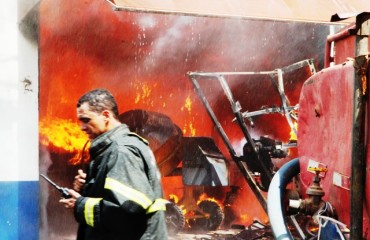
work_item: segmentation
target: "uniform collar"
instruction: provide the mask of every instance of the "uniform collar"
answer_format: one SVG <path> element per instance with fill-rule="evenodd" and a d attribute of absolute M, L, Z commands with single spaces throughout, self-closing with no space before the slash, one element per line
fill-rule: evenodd
<path fill-rule="evenodd" d="M 119 136 L 126 135 L 130 133 L 130 131 L 127 125 L 126 124 L 122 124 L 112 129 L 111 130 L 100 135 L 92 141 L 90 149 L 90 155 L 93 156 L 99 153 L 99 151 L 103 150 L 108 146 Z"/>

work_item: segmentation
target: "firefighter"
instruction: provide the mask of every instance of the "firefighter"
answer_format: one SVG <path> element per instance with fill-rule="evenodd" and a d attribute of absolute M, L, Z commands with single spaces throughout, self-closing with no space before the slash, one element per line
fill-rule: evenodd
<path fill-rule="evenodd" d="M 128 126 L 118 121 L 118 108 L 115 100 L 111 93 L 104 89 L 97 89 L 87 93 L 80 98 L 77 104 L 77 115 L 81 124 L 81 128 L 88 136 L 91 141 L 90 152 L 90 162 L 86 173 L 79 169 L 74 181 L 74 190 L 68 190 L 72 198 L 59 200 L 67 208 L 74 209 L 74 216 L 79 225 L 77 236 L 77 240 L 95 240 L 102 239 L 106 240 L 125 239 L 131 240 L 140 239 L 154 239 L 163 240 L 167 239 L 167 233 L 164 213 L 165 207 L 165 201 L 162 197 L 162 188 L 160 180 L 160 176 L 153 153 L 148 146 L 148 142 L 139 136 L 130 132 Z"/>

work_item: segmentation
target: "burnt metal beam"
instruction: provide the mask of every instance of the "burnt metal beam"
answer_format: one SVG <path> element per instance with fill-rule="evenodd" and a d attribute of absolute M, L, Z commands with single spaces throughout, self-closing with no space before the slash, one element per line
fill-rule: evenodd
<path fill-rule="evenodd" d="M 192 73 L 188 73 L 195 89 L 212 121 L 220 134 L 223 141 L 228 149 L 231 156 L 234 162 L 235 162 L 246 181 L 249 186 L 255 195 L 257 199 L 266 213 L 267 213 L 267 202 L 265 198 L 262 194 L 252 176 L 248 170 L 246 163 L 242 161 L 240 157 L 237 156 L 235 151 L 230 141 L 223 128 L 218 120 L 209 103 L 196 78 L 197 75 L 193 75 Z"/>

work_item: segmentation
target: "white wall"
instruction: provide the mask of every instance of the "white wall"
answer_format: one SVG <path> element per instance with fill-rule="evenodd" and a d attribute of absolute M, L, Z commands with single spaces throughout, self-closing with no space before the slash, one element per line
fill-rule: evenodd
<path fill-rule="evenodd" d="M 38 49 L 37 44 L 25 38 L 23 34 L 19 31 L 19 26 L 21 21 L 27 13 L 38 1 L 34 0 L 0 0 L 0 109 L 0 181 L 21 181 L 38 180 Z"/>

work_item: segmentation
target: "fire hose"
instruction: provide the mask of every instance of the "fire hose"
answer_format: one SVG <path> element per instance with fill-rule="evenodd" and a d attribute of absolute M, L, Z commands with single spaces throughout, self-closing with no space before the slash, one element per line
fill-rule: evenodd
<path fill-rule="evenodd" d="M 276 240 L 293 240 L 293 237 L 289 230 L 284 217 L 283 205 L 283 201 L 284 191 L 286 187 L 290 180 L 300 172 L 299 159 L 295 158 L 282 166 L 276 173 L 272 179 L 268 192 L 267 203 L 268 214 L 270 221 L 271 227 Z"/>

